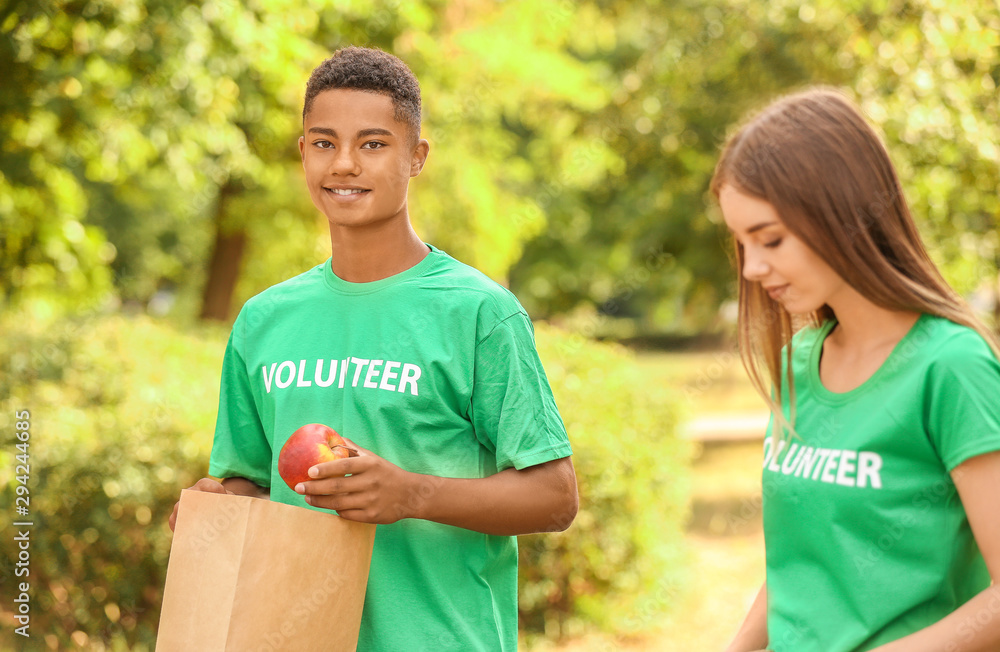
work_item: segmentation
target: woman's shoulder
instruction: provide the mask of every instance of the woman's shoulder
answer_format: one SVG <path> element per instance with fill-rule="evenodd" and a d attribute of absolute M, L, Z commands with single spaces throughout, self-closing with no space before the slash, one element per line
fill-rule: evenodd
<path fill-rule="evenodd" d="M 916 326 L 915 331 L 902 348 L 901 354 L 917 357 L 922 360 L 931 371 L 942 371 L 967 372 L 976 367 L 984 367 L 1000 370 L 1000 362 L 987 340 L 973 328 L 940 316 L 924 314 Z"/>
<path fill-rule="evenodd" d="M 924 313 L 918 323 L 913 338 L 914 344 L 923 349 L 925 354 L 937 357 L 944 356 L 974 354 L 985 354 L 995 358 L 990 346 L 984 337 L 972 327 L 957 323 L 944 317 Z"/>
<path fill-rule="evenodd" d="M 914 366 L 931 373 L 944 371 L 957 373 L 972 367 L 1000 370 L 1000 362 L 987 340 L 973 328 L 936 315 L 923 314 L 907 335 L 899 343 L 888 361 L 892 366 L 913 369 Z M 799 329 L 791 338 L 792 360 L 796 368 L 809 364 L 815 347 L 819 345 L 836 324 L 835 318 L 817 323 L 811 323 Z M 782 350 L 782 361 L 788 350 Z"/>

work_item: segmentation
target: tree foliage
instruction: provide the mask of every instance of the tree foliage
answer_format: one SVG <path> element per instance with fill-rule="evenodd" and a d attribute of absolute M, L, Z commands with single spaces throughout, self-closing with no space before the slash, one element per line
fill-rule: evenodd
<path fill-rule="evenodd" d="M 598 313 L 588 321 L 592 331 L 608 331 L 613 317 L 631 323 L 631 330 L 694 332 L 719 326 L 719 305 L 734 296 L 734 273 L 727 257 L 720 216 L 706 190 L 721 144 L 732 125 L 779 95 L 813 83 L 847 87 L 885 135 L 919 225 L 950 281 L 967 294 L 985 282 L 995 285 L 1000 265 L 997 224 L 1000 172 L 997 85 L 1000 80 L 1000 12 L 991 0 L 966 3 L 921 1 L 748 3 L 735 0 L 699 0 L 656 7 L 618 3 L 613 46 L 598 58 L 618 74 L 612 85 L 613 101 L 591 117 L 601 122 L 606 140 L 624 159 L 620 169 L 603 183 L 582 193 L 568 192 L 550 206 L 548 231 L 528 244 L 525 254 L 512 271 L 512 286 L 534 315 L 553 316 L 587 305 Z"/>
<path fill-rule="evenodd" d="M 5 227 L 6 297 L 49 294 L 81 304 L 112 296 L 146 305 L 160 289 L 177 290 L 190 307 L 204 284 L 211 284 L 209 261 L 221 235 L 249 236 L 246 259 L 272 262 L 264 270 L 252 265 L 238 296 L 243 298 L 314 263 L 321 234 L 298 173 L 297 137 L 301 130 L 301 95 L 308 72 L 337 47 L 357 42 L 392 50 L 410 62 L 422 80 L 433 163 L 414 189 L 415 220 L 427 238 L 500 279 L 520 254 L 522 243 L 542 229 L 545 216 L 528 191 L 560 168 L 533 164 L 555 138 L 573 146 L 573 123 L 604 100 L 592 69 L 565 52 L 565 42 L 575 34 L 574 13 L 525 2 L 448 4 L 430 3 L 239 3 L 128 0 L 112 4 L 50 0 L 44 4 L 13 5 L 3 17 L 3 64 L 14 68 L 13 85 L 20 90 L 3 108 L 4 132 L 10 134 L 0 168 L 17 204 L 0 205 Z M 79 270 L 90 296 L 64 292 L 63 268 Z M 72 246 L 82 228 L 93 242 L 94 256 Z M 518 48 L 495 48 L 497 41 L 515 38 Z M 569 125 L 549 136 L 546 126 Z"/>
<path fill-rule="evenodd" d="M 163 0 L 44 0 L 11 2 L 0 13 L 0 62 L 6 73 L 0 109 L 0 218 L 3 228 L 3 297 L 37 299 L 58 310 L 119 300 L 164 312 L 176 298 L 175 315 L 226 316 L 233 304 L 323 258 L 329 245 L 302 183 L 295 140 L 300 131 L 301 96 L 309 70 L 336 48 L 348 44 L 376 45 L 405 58 L 422 82 L 431 158 L 412 190 L 411 211 L 423 237 L 512 286 L 533 313 L 549 318 L 584 308 L 607 318 L 626 318 L 639 331 L 689 331 L 718 327 L 718 307 L 732 295 L 733 284 L 717 213 L 704 193 L 721 142 L 732 123 L 778 94 L 811 83 L 850 87 L 874 121 L 883 128 L 919 221 L 948 277 L 966 293 L 998 272 L 998 125 L 996 88 L 1000 80 L 999 13 L 992 1 L 883 0 L 879 2 L 696 0 L 667 4 L 594 1 L 581 3 L 477 0 L 258 2 Z"/>

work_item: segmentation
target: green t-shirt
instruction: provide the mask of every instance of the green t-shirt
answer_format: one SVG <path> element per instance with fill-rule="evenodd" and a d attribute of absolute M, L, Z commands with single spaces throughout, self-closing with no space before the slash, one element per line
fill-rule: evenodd
<path fill-rule="evenodd" d="M 307 423 L 322 423 L 405 470 L 439 477 L 480 478 L 511 467 L 520 469 L 571 455 L 571 448 L 535 347 L 531 322 L 514 295 L 483 275 L 433 247 L 420 263 L 397 275 L 370 283 L 349 283 L 333 275 L 330 260 L 247 301 L 234 325 L 223 364 L 219 413 L 209 472 L 216 477 L 244 477 L 271 489 L 271 500 L 311 508 L 283 482 L 277 471 L 277 453 L 294 430 Z M 377 527 L 358 650 L 364 652 L 410 650 L 515 650 L 517 643 L 517 538 L 489 535 L 422 520 L 406 519 Z M 437 490 L 431 480 L 425 492 Z M 423 500 L 423 488 L 412 500 Z"/>
<path fill-rule="evenodd" d="M 990 578 L 949 472 L 971 457 L 1000 449 L 1000 365 L 983 338 L 973 330 L 938 317 L 923 314 L 874 375 L 855 390 L 835 394 L 822 386 L 818 371 L 822 343 L 836 322 L 803 330 L 794 337 L 792 357 L 797 407 L 795 429 L 799 437 L 778 445 L 779 455 L 773 455 L 770 439 L 766 440 L 763 479 L 763 514 L 767 557 L 768 629 L 771 649 L 777 652 L 861 652 L 903 637 L 938 621 L 990 585 Z"/>

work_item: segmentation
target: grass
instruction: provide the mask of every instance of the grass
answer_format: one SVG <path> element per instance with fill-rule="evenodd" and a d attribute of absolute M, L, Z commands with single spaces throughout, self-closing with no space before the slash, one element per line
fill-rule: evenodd
<path fill-rule="evenodd" d="M 761 440 L 698 443 L 692 470 L 691 514 L 686 537 L 692 551 L 691 583 L 673 610 L 651 622 L 642 636 L 624 637 L 595 633 L 569 642 L 540 644 L 531 648 L 531 652 L 621 652 L 691 650 L 722 650 L 739 625 L 764 579 L 764 555 L 760 508 Z M 637 359 L 647 374 L 648 382 L 671 386 L 683 397 L 688 418 L 767 411 L 748 379 L 736 354 L 724 351 L 703 353 L 641 353 Z"/>

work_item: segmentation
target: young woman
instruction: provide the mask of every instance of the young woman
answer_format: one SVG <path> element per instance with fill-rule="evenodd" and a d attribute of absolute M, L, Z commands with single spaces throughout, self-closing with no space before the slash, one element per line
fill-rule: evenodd
<path fill-rule="evenodd" d="M 1000 650 L 1000 588 L 991 583 L 1000 575 L 1000 343 L 942 278 L 922 245 L 885 147 L 854 105 L 836 90 L 814 89 L 777 101 L 742 127 L 726 144 L 711 184 L 734 240 L 739 271 L 739 336 L 745 367 L 773 411 L 763 470 L 763 514 L 766 548 L 766 581 L 728 652 L 768 649 L 777 652 L 895 652 Z"/>

